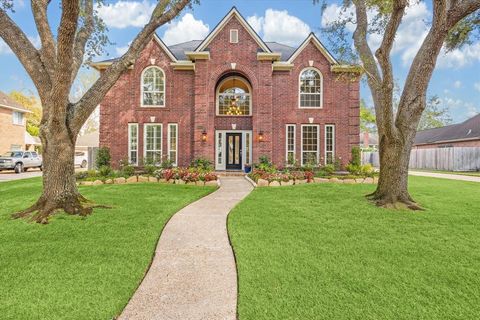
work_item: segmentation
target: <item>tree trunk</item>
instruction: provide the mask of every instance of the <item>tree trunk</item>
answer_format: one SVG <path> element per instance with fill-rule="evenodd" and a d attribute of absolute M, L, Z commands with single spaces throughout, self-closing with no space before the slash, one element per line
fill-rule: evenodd
<path fill-rule="evenodd" d="M 72 138 L 66 125 L 60 126 L 56 124 L 56 130 L 50 131 L 42 128 L 40 134 L 43 146 L 43 190 L 42 194 L 35 204 L 29 208 L 23 211 L 14 214 L 13 218 L 28 217 L 32 214 L 31 220 L 40 223 L 47 223 L 50 216 L 57 210 L 62 210 L 69 214 L 85 216 L 92 212 L 92 205 L 88 206 L 88 202 L 79 192 L 77 188 L 74 169 L 74 157 L 76 137 Z"/>
<path fill-rule="evenodd" d="M 380 160 L 380 175 L 376 191 L 369 196 L 377 205 L 389 208 L 409 208 L 415 210 L 422 209 L 414 201 L 411 197 L 408 191 L 408 173 L 410 153 L 412 147 L 411 138 L 404 142 L 400 139 L 390 139 L 385 135 L 381 137 L 379 150 Z"/>

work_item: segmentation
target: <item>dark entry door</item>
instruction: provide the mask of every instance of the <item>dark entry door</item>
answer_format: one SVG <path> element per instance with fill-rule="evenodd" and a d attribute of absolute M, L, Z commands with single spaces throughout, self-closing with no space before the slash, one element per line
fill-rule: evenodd
<path fill-rule="evenodd" d="M 227 143 L 226 146 L 227 150 L 226 151 L 226 159 L 227 157 L 226 168 L 228 170 L 242 170 L 242 133 L 227 133 L 226 136 Z"/>

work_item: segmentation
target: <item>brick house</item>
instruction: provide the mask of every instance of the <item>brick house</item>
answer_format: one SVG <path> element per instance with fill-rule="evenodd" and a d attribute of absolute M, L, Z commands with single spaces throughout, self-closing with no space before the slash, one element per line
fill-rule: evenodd
<path fill-rule="evenodd" d="M 468 119 L 461 123 L 450 125 L 443 127 L 430 129 L 426 130 L 418 131 L 415 138 L 414 147 L 418 149 L 435 148 L 458 147 L 480 147 L 480 114 Z"/>
<path fill-rule="evenodd" d="M 143 51 L 132 68 L 123 75 L 105 97 L 100 107 L 100 146 L 110 147 L 113 164 L 127 157 L 132 164 L 141 165 L 145 156 L 160 161 L 166 157 L 179 166 L 186 166 L 195 158 L 207 158 L 215 164 L 216 170 L 242 170 L 247 163 L 257 162 L 259 157 L 265 155 L 281 168 L 292 161 L 304 164 L 311 162 L 320 164 L 331 163 L 337 157 L 344 164 L 349 161 L 352 147 L 359 144 L 359 67 L 339 64 L 312 32 L 298 48 L 272 42 L 264 42 L 234 7 L 205 39 L 167 46 L 156 35 Z M 100 72 L 109 66 L 115 59 L 91 64 Z"/>
<path fill-rule="evenodd" d="M 26 126 L 26 122 L 25 117 L 26 113 L 31 113 L 31 112 L 12 99 L 6 94 L 0 91 L 0 155 L 11 150 L 22 150 L 25 148 Z"/>

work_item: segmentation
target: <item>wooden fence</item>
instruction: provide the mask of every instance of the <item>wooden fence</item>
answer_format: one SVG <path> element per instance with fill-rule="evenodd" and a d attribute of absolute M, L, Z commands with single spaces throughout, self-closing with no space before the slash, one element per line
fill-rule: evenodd
<path fill-rule="evenodd" d="M 458 171 L 480 171 L 480 147 L 450 147 L 447 148 L 413 149 L 410 155 L 410 169 L 428 169 L 435 170 Z M 362 163 L 364 164 L 369 163 L 376 167 L 379 167 L 379 157 L 378 152 L 362 152 Z"/>

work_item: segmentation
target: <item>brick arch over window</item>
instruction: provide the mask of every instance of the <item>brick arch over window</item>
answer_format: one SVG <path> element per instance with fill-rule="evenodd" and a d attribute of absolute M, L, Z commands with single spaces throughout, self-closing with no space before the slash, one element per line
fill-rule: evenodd
<path fill-rule="evenodd" d="M 252 111 L 252 88 L 250 82 L 243 74 L 236 72 L 229 72 L 231 73 L 226 73 L 221 76 L 216 85 L 215 100 L 216 98 L 216 116 L 250 116 Z"/>
<path fill-rule="evenodd" d="M 140 80 L 141 82 L 141 107 L 165 107 L 165 72 L 160 67 L 156 66 L 148 66 L 142 71 Z"/>

